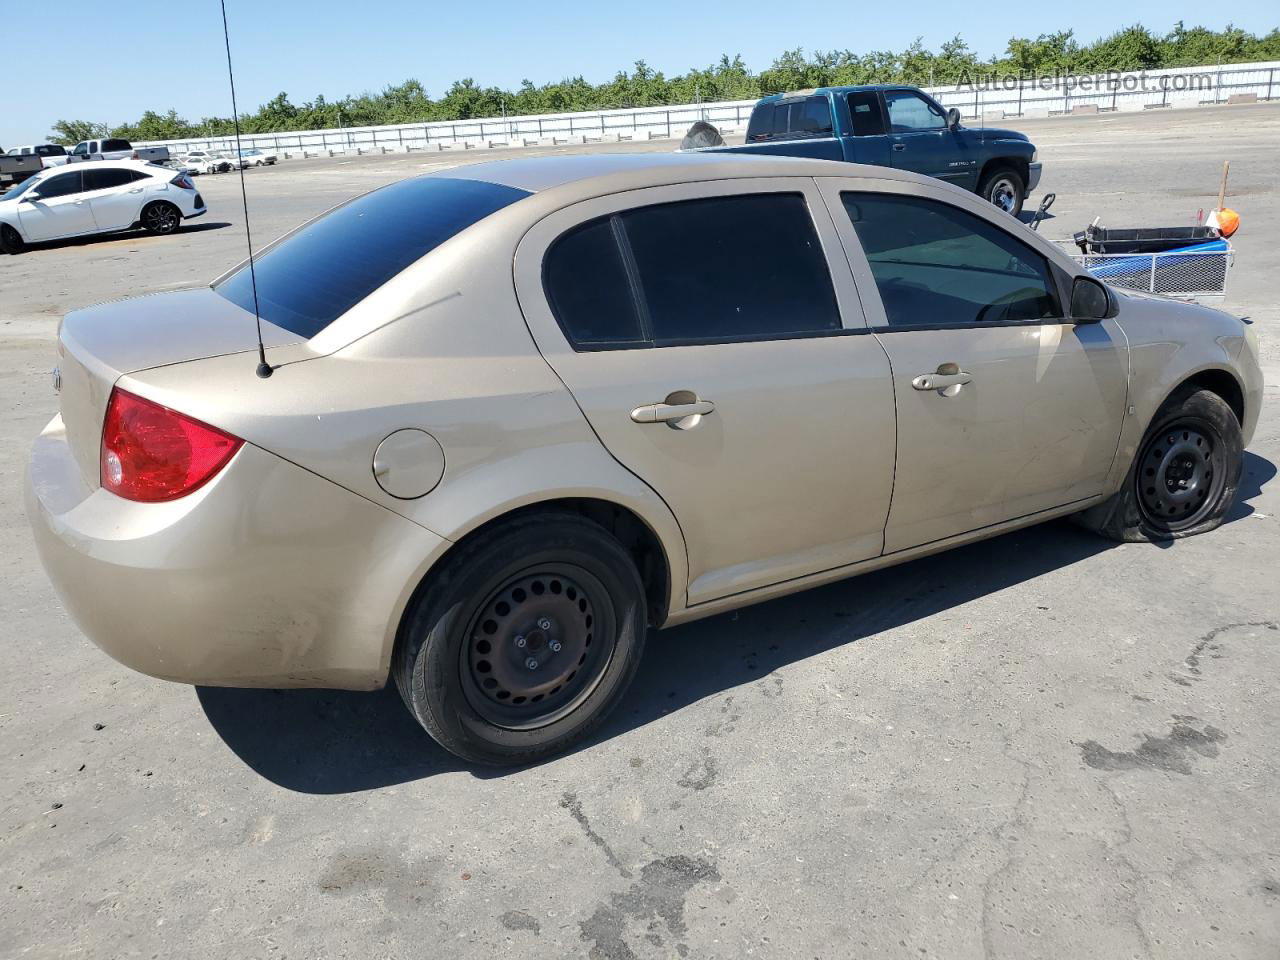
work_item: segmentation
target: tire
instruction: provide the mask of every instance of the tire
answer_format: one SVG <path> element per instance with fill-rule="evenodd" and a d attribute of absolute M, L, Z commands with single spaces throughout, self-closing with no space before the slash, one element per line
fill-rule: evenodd
<path fill-rule="evenodd" d="M 1017 217 L 1021 213 L 1027 190 L 1025 179 L 1018 171 L 1011 167 L 1002 166 L 993 168 L 984 174 L 977 192 L 984 199 L 1013 216 Z"/>
<path fill-rule="evenodd" d="M 1108 500 L 1074 517 L 1078 523 L 1104 536 L 1122 542 L 1154 542 L 1175 540 L 1207 532 L 1220 526 L 1237 493 L 1243 462 L 1243 447 L 1240 426 L 1233 411 L 1217 394 L 1193 386 L 1177 390 L 1160 409 L 1144 437 L 1122 488 Z"/>
<path fill-rule="evenodd" d="M 520 518 L 459 547 L 418 591 L 403 620 L 391 669 L 403 700 L 425 730 L 446 749 L 469 762 L 494 765 L 527 764 L 560 752 L 585 738 L 622 698 L 633 678 L 643 650 L 646 630 L 644 590 L 633 561 L 620 544 L 604 528 L 575 515 L 547 513 Z"/>
<path fill-rule="evenodd" d="M 181 223 L 182 216 L 180 210 L 172 204 L 164 201 L 155 201 L 144 207 L 141 216 L 141 223 L 147 232 L 156 235 L 168 235 L 176 232 Z"/>
<path fill-rule="evenodd" d="M 0 251 L 15 255 L 23 252 L 26 245 L 21 236 L 15 228 L 8 224 L 0 224 Z"/>

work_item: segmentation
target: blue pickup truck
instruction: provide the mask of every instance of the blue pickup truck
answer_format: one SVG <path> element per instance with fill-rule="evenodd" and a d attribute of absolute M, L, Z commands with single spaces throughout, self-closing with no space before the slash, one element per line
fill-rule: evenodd
<path fill-rule="evenodd" d="M 1035 148 L 1025 135 L 1012 130 L 962 127 L 958 110 L 947 110 L 918 88 L 899 85 L 877 85 L 820 88 L 770 96 L 758 101 L 752 112 L 744 146 L 711 148 L 717 150 L 748 151 L 828 159 L 901 168 L 935 177 L 975 192 L 1013 215 L 1020 214 L 1024 200 L 1040 179 L 1041 167 Z"/>

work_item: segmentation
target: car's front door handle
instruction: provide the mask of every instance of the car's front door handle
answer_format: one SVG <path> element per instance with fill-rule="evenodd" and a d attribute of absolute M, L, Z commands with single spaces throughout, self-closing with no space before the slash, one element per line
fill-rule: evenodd
<path fill-rule="evenodd" d="M 954 374 L 945 374 L 937 373 L 920 375 L 913 379 L 912 384 L 913 388 L 920 391 L 941 390 L 949 387 L 966 385 L 972 381 L 972 377 L 968 372 L 961 371 Z"/>
<path fill-rule="evenodd" d="M 893 151 L 904 151 L 906 146 L 904 143 L 893 143 Z"/>
<path fill-rule="evenodd" d="M 705 415 L 715 412 L 714 402 L 703 400 L 690 403 L 678 404 L 657 403 L 640 406 L 632 410 L 630 416 L 633 421 L 639 423 L 672 422 L 694 416 Z"/>

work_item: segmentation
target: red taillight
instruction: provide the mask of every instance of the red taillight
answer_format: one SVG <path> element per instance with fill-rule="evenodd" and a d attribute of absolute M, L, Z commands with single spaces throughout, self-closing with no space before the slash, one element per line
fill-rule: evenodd
<path fill-rule="evenodd" d="M 185 173 L 175 176 L 170 182 L 171 184 L 185 189 L 194 190 L 195 186 L 191 179 Z"/>
<path fill-rule="evenodd" d="M 101 485 L 110 492 L 127 499 L 143 502 L 161 502 L 176 499 L 193 492 L 216 474 L 242 446 L 242 440 L 168 408 L 116 388 L 109 399 L 102 439 L 100 461 Z"/>

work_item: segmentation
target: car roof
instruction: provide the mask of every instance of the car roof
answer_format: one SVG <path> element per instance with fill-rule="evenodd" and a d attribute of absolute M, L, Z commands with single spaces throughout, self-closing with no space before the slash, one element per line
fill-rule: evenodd
<path fill-rule="evenodd" d="M 758 101 L 757 105 L 831 93 L 840 94 L 864 91 L 880 91 L 903 90 L 919 91 L 920 88 L 906 84 L 867 84 L 865 85 L 852 85 L 828 86 L 791 91 L 769 95 Z"/>
<path fill-rule="evenodd" d="M 47 168 L 33 175 L 33 178 L 45 179 L 51 176 L 71 171 L 87 169 L 124 169 L 137 170 L 155 175 L 154 171 L 167 168 L 159 168 L 158 165 L 139 160 L 124 159 L 118 160 L 89 161 L 85 162 L 68 164 Z"/>
<path fill-rule="evenodd" d="M 862 176 L 913 182 L 927 179 L 916 174 L 885 168 L 834 161 L 730 151 L 724 152 L 621 153 L 575 154 L 490 161 L 445 169 L 425 176 L 485 181 L 535 193 L 557 190 L 580 193 L 583 198 L 632 189 L 687 182 L 764 177 Z"/>

